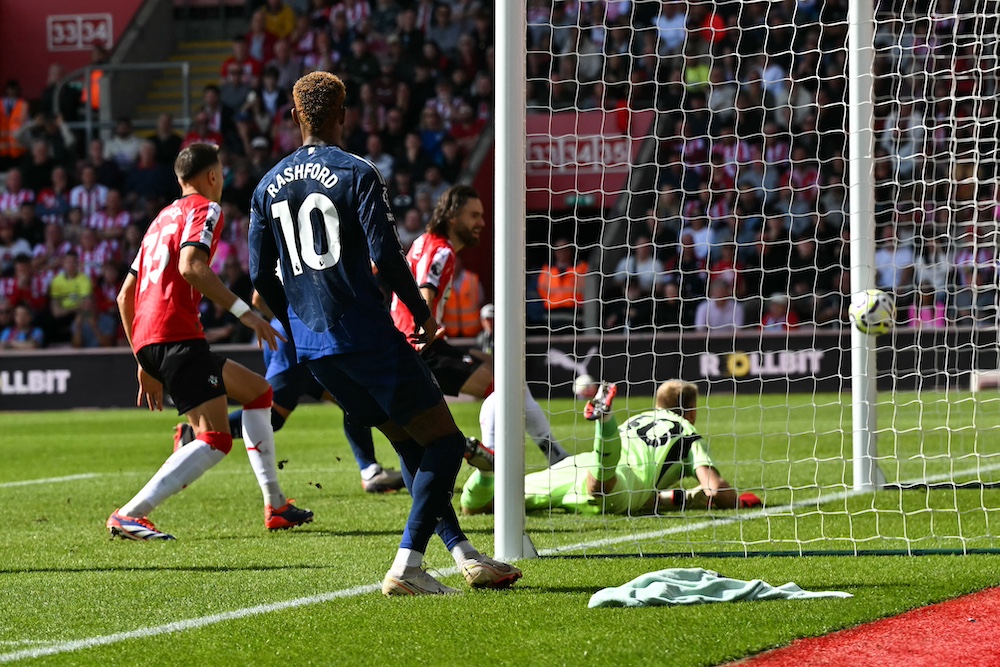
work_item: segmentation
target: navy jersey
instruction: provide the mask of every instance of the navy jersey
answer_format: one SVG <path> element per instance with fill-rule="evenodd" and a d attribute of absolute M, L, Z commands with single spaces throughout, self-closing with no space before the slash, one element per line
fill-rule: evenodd
<path fill-rule="evenodd" d="M 301 147 L 273 167 L 261 180 L 252 197 L 249 236 L 250 272 L 254 285 L 279 319 L 284 320 L 296 345 L 299 359 L 311 359 L 330 354 L 379 348 L 398 338 L 370 265 L 373 261 L 385 283 L 409 306 L 426 318 L 430 315 L 403 257 L 389 204 L 385 181 L 372 163 L 331 145 L 310 145 Z"/>

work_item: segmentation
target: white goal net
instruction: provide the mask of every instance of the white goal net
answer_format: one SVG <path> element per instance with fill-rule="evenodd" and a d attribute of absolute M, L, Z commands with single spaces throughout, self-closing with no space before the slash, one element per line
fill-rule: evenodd
<path fill-rule="evenodd" d="M 848 42 L 852 21 L 867 20 L 848 0 L 718 1 L 526 1 L 527 376 L 535 396 L 548 408 L 555 435 L 570 452 L 592 452 L 594 427 L 580 415 L 584 401 L 572 398 L 574 381 L 583 374 L 618 383 L 618 422 L 652 408 L 656 386 L 673 377 L 696 383 L 701 390 L 696 425 L 720 474 L 738 490 L 763 499 L 762 509 L 661 509 L 657 515 L 568 512 L 558 507 L 527 514 L 527 532 L 542 553 L 610 553 L 960 551 L 1000 548 L 1000 362 L 997 357 L 997 94 L 1000 5 L 996 0 L 876 0 L 867 45 Z M 852 272 L 895 297 L 898 321 L 892 334 L 855 344 L 855 354 L 874 349 L 875 366 L 859 377 L 847 311 Z M 870 151 L 855 157 L 862 178 L 850 179 L 851 105 L 870 110 Z M 872 436 L 877 489 L 855 483 L 856 439 Z M 529 444 L 527 472 L 562 480 Z M 867 92 L 851 80 L 849 62 L 872 62 Z M 859 434 L 851 415 L 870 407 L 875 432 Z M 872 382 L 877 403 L 869 406 L 853 388 Z M 852 197 L 862 204 L 863 225 L 851 225 Z M 497 136 L 498 161 L 510 137 Z"/>

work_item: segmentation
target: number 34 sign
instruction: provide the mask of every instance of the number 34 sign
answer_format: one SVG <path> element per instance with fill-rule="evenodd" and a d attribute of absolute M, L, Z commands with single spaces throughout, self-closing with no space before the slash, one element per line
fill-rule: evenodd
<path fill-rule="evenodd" d="M 96 43 L 108 48 L 112 47 L 112 15 L 108 13 L 93 14 L 51 15 L 47 16 L 47 41 L 48 51 L 67 51 L 90 50 Z"/>

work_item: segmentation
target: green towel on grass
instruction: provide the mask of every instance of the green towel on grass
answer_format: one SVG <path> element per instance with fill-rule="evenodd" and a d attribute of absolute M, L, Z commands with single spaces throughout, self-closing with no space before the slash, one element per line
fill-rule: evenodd
<path fill-rule="evenodd" d="M 745 581 L 724 577 L 715 572 L 698 568 L 672 568 L 645 574 L 621 586 L 602 589 L 591 597 L 588 607 L 632 607 L 692 604 L 746 600 L 803 599 L 836 597 L 841 598 L 853 597 L 849 593 L 834 591 L 805 591 L 793 582 L 776 587 L 760 580 Z"/>

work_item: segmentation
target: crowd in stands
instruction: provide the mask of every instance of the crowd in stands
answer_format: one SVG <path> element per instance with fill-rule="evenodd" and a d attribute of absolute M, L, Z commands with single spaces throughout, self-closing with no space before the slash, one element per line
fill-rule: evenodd
<path fill-rule="evenodd" d="M 599 283 L 600 325 L 604 330 L 693 328 L 730 334 L 737 328 L 782 331 L 800 327 L 839 327 L 845 320 L 850 285 L 847 204 L 847 19 L 850 0 L 583 2 L 528 1 L 528 111 L 600 109 L 615 114 L 655 109 L 660 120 L 656 198 L 644 215 L 630 221 L 621 261 L 606 261 L 608 255 L 567 248 L 567 239 L 553 243 L 550 263 L 540 268 L 538 290 L 551 326 L 580 326 L 588 262 Z M 886 0 L 877 4 L 874 71 L 876 283 L 896 296 L 901 325 L 996 324 L 996 222 L 997 78 L 995 54 L 977 35 L 996 33 L 997 21 L 952 1 L 907 3 Z"/>
<path fill-rule="evenodd" d="M 406 247 L 422 232 L 439 194 L 457 180 L 492 111 L 492 3 L 382 0 L 314 0 L 310 3 L 269 0 L 251 8 L 248 31 L 232 38 L 232 55 L 219 64 L 218 83 L 206 86 L 191 128 L 184 134 L 165 113 L 150 136 L 138 136 L 128 118 L 121 119 L 109 137 L 88 138 L 69 130 L 64 123 L 85 102 L 79 95 L 59 101 L 60 114 L 52 114 L 54 83 L 63 75 L 56 65 L 41 100 L 24 100 L 17 80 L 8 81 L 0 105 L 0 172 L 6 172 L 0 192 L 0 350 L 51 346 L 95 347 L 125 344 L 114 297 L 145 230 L 158 211 L 179 193 L 172 167 L 177 153 L 192 142 L 205 141 L 221 145 L 226 181 L 222 204 L 227 225 L 212 266 L 233 291 L 250 301 L 246 242 L 250 196 L 259 179 L 278 159 L 301 145 L 299 134 L 290 117 L 292 85 L 302 74 L 322 68 L 340 75 L 349 88 L 343 147 L 376 163 L 389 184 L 391 206 Z M 244 342 L 245 328 L 205 300 L 202 317 L 209 342 Z M 478 314 L 482 303 L 481 286 L 471 280 L 462 283 L 465 300 L 475 299 L 474 335 L 481 330 Z"/>
<path fill-rule="evenodd" d="M 840 326 L 850 290 L 847 208 L 847 0 L 798 0 L 710 2 L 679 0 L 527 0 L 527 105 L 529 113 L 601 109 L 627 121 L 630 111 L 657 111 L 656 194 L 644 216 L 629 221 L 620 261 L 612 265 L 568 239 L 553 239 L 550 262 L 529 272 L 545 323 L 554 328 L 581 325 L 586 280 L 597 275 L 600 326 L 608 330 L 674 329 L 783 331 L 806 326 Z M 421 233 L 439 194 L 458 178 L 493 110 L 493 2 L 471 0 L 267 0 L 252 10 L 248 31 L 233 38 L 231 56 L 219 64 L 218 83 L 207 86 L 191 128 L 182 135 L 165 114 L 150 137 L 138 136 L 123 118 L 109 137 L 88 139 L 68 130 L 61 119 L 82 101 L 59 99 L 63 115 L 51 115 L 54 73 L 40 103 L 22 99 L 17 81 L 8 82 L 0 106 L 0 169 L 7 169 L 0 201 L 0 348 L 68 344 L 83 346 L 122 344 L 113 296 L 148 222 L 178 192 L 170 166 L 179 149 L 194 141 L 210 141 L 224 147 L 226 235 L 214 267 L 248 299 L 246 232 L 249 197 L 260 176 L 301 141 L 289 114 L 292 83 L 316 68 L 336 72 L 349 87 L 343 147 L 374 162 L 389 183 L 390 201 L 404 246 Z M 911 3 L 879 2 L 874 65 L 876 280 L 896 296 L 902 324 L 996 323 L 996 73 L 980 69 L 984 21 L 947 0 Z M 481 287 L 471 279 L 457 283 L 451 334 L 475 331 Z M 206 306 L 203 316 L 212 342 L 240 341 L 241 331 L 228 314 Z"/>

